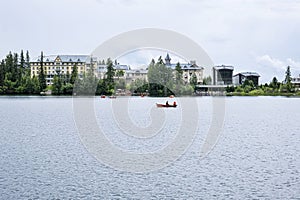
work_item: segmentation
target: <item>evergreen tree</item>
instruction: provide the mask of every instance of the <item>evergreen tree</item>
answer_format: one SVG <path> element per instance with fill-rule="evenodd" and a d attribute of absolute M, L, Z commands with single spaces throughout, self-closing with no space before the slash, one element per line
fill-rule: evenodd
<path fill-rule="evenodd" d="M 78 77 L 78 68 L 76 63 L 73 67 L 71 75 L 70 81 L 71 85 L 72 83 L 73 85 Z"/>
<path fill-rule="evenodd" d="M 196 91 L 196 87 L 198 82 L 197 79 L 197 77 L 195 73 L 193 73 L 192 77 L 190 79 L 190 84 L 193 88 L 195 92 Z"/>
<path fill-rule="evenodd" d="M 106 78 L 107 82 L 112 84 L 114 83 L 115 69 L 114 70 L 112 62 L 109 62 L 107 66 Z"/>
<path fill-rule="evenodd" d="M 211 76 L 207 76 L 209 77 L 205 77 L 203 80 L 203 85 L 208 85 L 212 84 L 212 80 Z"/>
<path fill-rule="evenodd" d="M 147 73 L 149 84 L 149 92 L 151 96 L 167 96 L 171 94 L 173 94 L 174 93 L 169 90 L 172 89 L 174 85 L 173 80 L 173 70 L 170 68 L 166 67 L 164 63 L 162 61 L 161 56 L 158 60 L 158 62 L 154 64 L 151 60 L 151 62 L 148 68 L 148 75 Z"/>
<path fill-rule="evenodd" d="M 275 90 L 279 89 L 280 85 L 280 84 L 277 79 L 278 78 L 274 77 L 273 78 L 270 84 L 270 87 L 274 89 Z"/>
<path fill-rule="evenodd" d="M 11 52 L 8 52 L 10 53 L 6 56 L 5 61 L 5 75 L 6 73 L 10 73 L 12 74 L 14 70 L 13 69 L 14 64 L 13 63 L 13 56 Z"/>
<path fill-rule="evenodd" d="M 56 95 L 60 95 L 62 92 L 62 82 L 60 77 L 56 75 L 53 77 L 53 83 L 51 87 L 52 87 L 52 94 Z"/>
<path fill-rule="evenodd" d="M 43 64 L 44 66 L 43 57 L 44 59 L 43 52 L 41 52 L 40 64 L 39 79 L 40 90 L 41 92 L 45 90 L 47 86 L 46 84 L 46 80 L 45 75 L 44 68 Z"/>
<path fill-rule="evenodd" d="M 13 56 L 13 63 L 12 78 L 11 80 L 15 82 L 18 81 L 22 80 L 21 79 L 21 75 L 20 71 L 19 66 L 18 54 L 16 53 L 14 53 Z"/>
<path fill-rule="evenodd" d="M 21 80 L 25 73 L 25 61 L 24 57 L 23 50 L 21 50 L 20 57 L 19 71 L 18 75 L 19 73 L 19 82 L 21 82 Z"/>
<path fill-rule="evenodd" d="M 286 76 L 285 77 L 285 81 L 287 92 L 292 92 L 293 90 L 293 86 L 291 82 L 292 79 L 291 76 L 290 66 L 288 66 L 286 72 L 285 71 Z"/>
<path fill-rule="evenodd" d="M 22 72 L 25 67 L 25 60 L 23 50 L 21 50 L 20 57 L 20 67 L 22 70 Z"/>
<path fill-rule="evenodd" d="M 113 68 L 113 64 L 110 60 L 109 58 L 108 61 L 106 76 L 105 81 L 107 86 L 108 92 L 108 93 L 112 93 L 115 91 L 113 91 L 115 86 L 114 79 L 115 73 L 115 69 Z"/>
<path fill-rule="evenodd" d="M 4 85 L 5 73 L 6 75 L 5 67 L 5 63 L 3 59 L 0 64 L 0 87 Z"/>
<path fill-rule="evenodd" d="M 176 65 L 175 70 L 175 76 L 176 84 L 178 84 L 182 83 L 182 79 L 183 69 L 182 71 L 179 61 Z"/>
<path fill-rule="evenodd" d="M 26 61 L 25 62 L 26 68 L 30 68 L 30 59 L 29 52 L 27 49 L 26 54 L 26 60 L 25 58 Z"/>
<path fill-rule="evenodd" d="M 286 84 L 291 82 L 291 75 L 290 66 L 287 66 L 287 69 L 285 73 L 286 74 L 285 78 L 285 82 Z"/>
<path fill-rule="evenodd" d="M 32 80 L 33 90 L 34 95 L 35 94 L 39 94 L 40 92 L 40 87 L 39 83 L 40 85 L 39 79 L 35 76 L 33 76 Z"/>
<path fill-rule="evenodd" d="M 25 74 L 30 75 L 31 74 L 30 61 L 29 51 L 27 49 L 26 53 L 25 66 Z"/>

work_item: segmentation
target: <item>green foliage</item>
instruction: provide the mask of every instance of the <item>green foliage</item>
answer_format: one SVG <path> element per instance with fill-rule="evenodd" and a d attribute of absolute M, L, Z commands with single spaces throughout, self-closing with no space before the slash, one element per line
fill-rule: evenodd
<path fill-rule="evenodd" d="M 194 88 L 194 92 L 196 89 L 197 81 L 197 77 L 194 72 L 192 76 L 190 79 L 190 85 Z"/>
<path fill-rule="evenodd" d="M 204 78 L 203 79 L 203 85 L 211 85 L 212 84 L 212 80 L 211 76 L 209 76 Z"/>
<path fill-rule="evenodd" d="M 73 67 L 71 75 L 70 82 L 72 84 L 76 83 L 75 82 L 78 78 L 78 68 L 76 64 L 73 66 Z"/>
<path fill-rule="evenodd" d="M 65 83 L 67 84 L 63 85 L 61 90 L 62 92 L 62 94 L 68 95 L 72 95 L 73 91 L 73 84 L 69 83 Z"/>
<path fill-rule="evenodd" d="M 226 92 L 229 93 L 231 93 L 235 91 L 235 90 L 234 86 L 227 86 L 226 88 Z"/>
<path fill-rule="evenodd" d="M 278 78 L 274 77 L 273 78 L 269 86 L 275 90 L 278 90 L 280 86 L 280 84 L 277 79 Z"/>
<path fill-rule="evenodd" d="M 293 84 L 292 86 L 291 79 L 292 81 L 291 75 L 290 66 L 287 66 L 287 69 L 285 73 L 286 74 L 285 78 L 285 82 L 284 80 L 286 87 L 285 86 L 284 90 L 289 93 L 294 91 Z"/>
<path fill-rule="evenodd" d="M 39 79 L 40 90 L 41 92 L 45 90 L 47 86 L 46 81 L 44 69 L 43 63 L 44 64 L 43 60 L 44 56 L 43 57 L 43 52 L 41 52 L 40 64 L 39 75 L 38 77 Z"/>
<path fill-rule="evenodd" d="M 131 82 L 130 84 L 130 88 L 129 88 L 132 93 L 137 94 L 146 93 L 149 89 L 149 85 L 146 81 L 145 79 L 136 79 L 136 80 Z"/>
<path fill-rule="evenodd" d="M 173 94 L 173 92 L 171 92 L 171 89 L 174 88 L 173 70 L 165 66 L 160 56 L 157 63 L 151 62 L 148 68 L 148 74 L 149 88 L 149 92 L 151 96 L 167 96 L 171 94 Z"/>
<path fill-rule="evenodd" d="M 119 78 L 124 76 L 125 72 L 122 70 L 117 70 L 116 72 L 116 76 L 118 77 L 119 80 Z"/>
<path fill-rule="evenodd" d="M 250 97 L 251 96 L 260 96 L 265 94 L 263 90 L 261 89 L 256 89 L 249 92 Z"/>
<path fill-rule="evenodd" d="M 109 93 L 113 92 L 111 93 L 115 92 L 113 91 L 115 87 L 114 79 L 115 73 L 115 69 L 113 68 L 113 64 L 111 60 L 108 57 L 107 64 L 108 62 L 107 67 L 107 71 L 105 75 L 106 75 L 105 82 L 107 89 L 109 92 Z"/>
<path fill-rule="evenodd" d="M 175 68 L 175 82 L 178 86 L 178 84 L 182 84 L 183 82 L 182 78 L 183 70 L 182 70 L 179 62 L 178 62 Z"/>
<path fill-rule="evenodd" d="M 53 78 L 52 90 L 52 94 L 54 95 L 58 95 L 62 94 L 62 85 L 61 78 L 59 76 L 55 75 Z"/>
<path fill-rule="evenodd" d="M 108 95 L 109 91 L 108 93 L 108 88 L 105 80 L 99 80 L 97 84 L 96 94 L 99 95 Z"/>
<path fill-rule="evenodd" d="M 118 79 L 120 80 L 116 81 L 115 85 L 116 83 L 116 89 L 126 89 L 126 83 L 124 79 Z"/>

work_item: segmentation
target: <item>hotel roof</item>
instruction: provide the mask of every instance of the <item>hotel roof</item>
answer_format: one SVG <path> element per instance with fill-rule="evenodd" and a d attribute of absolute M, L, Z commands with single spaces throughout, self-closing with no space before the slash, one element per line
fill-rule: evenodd
<path fill-rule="evenodd" d="M 204 68 L 199 66 L 195 64 L 186 63 L 182 63 L 181 65 L 180 63 L 181 69 L 186 70 L 191 70 L 204 69 Z M 177 64 L 169 64 L 171 65 L 167 65 L 165 66 L 169 67 L 174 70 L 176 68 Z"/>
<path fill-rule="evenodd" d="M 234 70 L 234 67 L 232 66 L 220 65 L 222 66 L 215 66 L 213 67 L 217 70 L 226 69 L 230 70 Z"/>
<path fill-rule="evenodd" d="M 243 72 L 239 73 L 233 76 L 236 76 L 241 75 L 247 77 L 251 76 L 255 76 L 260 77 L 260 75 L 258 73 L 254 72 Z"/>
<path fill-rule="evenodd" d="M 87 55 L 51 55 L 49 56 L 44 56 L 43 59 L 44 62 L 55 62 L 55 60 L 59 57 L 62 63 L 63 62 L 90 62 L 90 59 L 91 57 Z M 31 62 L 39 62 L 41 61 L 41 57 L 40 56 L 38 57 Z M 96 59 L 94 58 L 93 58 L 94 60 Z"/>

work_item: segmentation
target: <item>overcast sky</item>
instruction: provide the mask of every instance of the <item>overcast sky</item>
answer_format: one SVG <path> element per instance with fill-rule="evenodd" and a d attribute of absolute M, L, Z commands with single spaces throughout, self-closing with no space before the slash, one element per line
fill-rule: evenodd
<path fill-rule="evenodd" d="M 262 82 L 269 82 L 275 75 L 282 81 L 287 64 L 291 66 L 293 76 L 299 76 L 300 68 L 300 1 L 296 0 L 191 0 L 52 0 L 1 0 L 0 5 L 0 55 L 2 59 L 10 51 L 30 50 L 31 57 L 36 57 L 42 49 L 46 55 L 55 54 L 89 54 L 100 44 L 115 35 L 128 31 L 141 28 L 158 28 L 172 30 L 185 35 L 199 44 L 208 54 L 215 64 L 234 65 L 235 73 L 243 71 L 257 71 L 262 77 Z M 152 56 L 157 56 L 150 52 L 137 52 L 136 55 L 130 55 L 119 60 L 134 66 L 140 64 L 147 64 Z"/>

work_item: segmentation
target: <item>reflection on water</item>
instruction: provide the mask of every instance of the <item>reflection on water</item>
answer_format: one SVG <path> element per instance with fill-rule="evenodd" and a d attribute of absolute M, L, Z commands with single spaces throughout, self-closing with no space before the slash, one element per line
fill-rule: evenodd
<path fill-rule="evenodd" d="M 0 130 L 1 134 L 0 147 L 0 189 L 1 199 L 55 198 L 72 199 L 82 198 L 93 199 L 135 198 L 139 199 L 162 198 L 183 198 L 224 199 L 230 198 L 239 199 L 252 198 L 269 199 L 295 199 L 300 197 L 300 148 L 299 144 L 300 140 L 299 110 L 300 104 L 300 99 L 263 97 L 242 97 L 226 98 L 226 115 L 222 134 L 214 150 L 205 159 L 199 160 L 199 151 L 211 122 L 211 98 L 197 98 L 199 111 L 198 131 L 193 143 L 184 155 L 171 165 L 161 170 L 147 173 L 132 173 L 119 171 L 106 166 L 91 156 L 81 143 L 74 123 L 71 98 L 0 97 Z M 128 151 L 135 152 L 151 152 L 164 147 L 172 140 L 180 123 L 180 109 L 166 110 L 165 114 L 167 119 L 162 132 L 148 139 L 134 138 L 122 133 L 114 121 L 114 117 L 110 111 L 111 99 L 95 99 L 95 113 L 99 125 L 113 144 Z M 151 105 L 158 101 L 164 102 L 165 99 L 135 98 L 129 100 L 131 105 L 128 109 L 130 119 L 139 127 L 145 127 L 149 125 Z"/>

